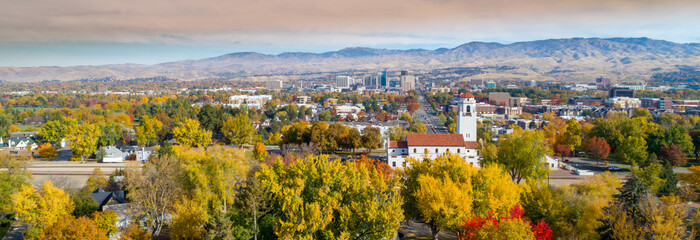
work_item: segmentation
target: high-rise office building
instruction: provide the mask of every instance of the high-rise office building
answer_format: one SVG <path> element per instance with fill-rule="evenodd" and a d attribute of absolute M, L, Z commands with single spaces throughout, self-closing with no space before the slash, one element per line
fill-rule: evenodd
<path fill-rule="evenodd" d="M 411 90 L 414 90 L 416 85 L 416 77 L 412 75 L 407 71 L 401 71 L 401 74 L 399 79 L 401 86 L 401 91 L 403 92 L 407 92 Z"/>
<path fill-rule="evenodd" d="M 365 76 L 363 79 L 363 85 L 368 89 L 372 89 L 379 88 L 379 77 L 377 76 L 373 76 L 369 75 L 371 76 Z"/>
<path fill-rule="evenodd" d="M 344 76 L 340 75 L 342 76 L 336 76 L 336 87 L 340 89 L 347 88 L 354 84 L 354 78 L 348 76 Z"/>
<path fill-rule="evenodd" d="M 389 83 L 387 79 L 387 72 L 385 69 L 383 72 L 378 74 L 379 81 L 381 88 L 387 88 Z"/>

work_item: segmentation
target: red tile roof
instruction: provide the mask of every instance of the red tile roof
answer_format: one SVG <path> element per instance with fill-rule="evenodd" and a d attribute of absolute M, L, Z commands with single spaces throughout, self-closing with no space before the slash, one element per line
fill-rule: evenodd
<path fill-rule="evenodd" d="M 407 134 L 406 141 L 408 144 L 408 146 L 465 146 L 464 137 L 460 134 Z"/>
<path fill-rule="evenodd" d="M 466 149 L 477 149 L 479 147 L 479 143 L 475 141 L 465 141 L 464 144 Z"/>
<path fill-rule="evenodd" d="M 467 92 L 463 93 L 460 95 L 460 98 L 473 98 L 475 97 L 471 94 Z"/>
<path fill-rule="evenodd" d="M 407 142 L 405 141 L 390 141 L 389 146 L 389 148 L 407 148 L 408 146 Z"/>

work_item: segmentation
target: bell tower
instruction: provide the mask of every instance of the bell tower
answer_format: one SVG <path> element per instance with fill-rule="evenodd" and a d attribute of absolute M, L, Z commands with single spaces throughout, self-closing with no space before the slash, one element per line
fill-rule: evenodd
<path fill-rule="evenodd" d="M 458 101 L 459 109 L 456 126 L 457 133 L 461 134 L 464 138 L 465 141 L 477 141 L 477 126 L 476 105 L 476 101 L 473 95 L 469 93 L 462 93 L 459 97 Z"/>

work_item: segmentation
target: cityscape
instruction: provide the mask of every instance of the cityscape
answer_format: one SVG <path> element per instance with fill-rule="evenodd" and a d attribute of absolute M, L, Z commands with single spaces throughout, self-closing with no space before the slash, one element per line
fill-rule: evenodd
<path fill-rule="evenodd" d="M 700 239 L 700 28 L 692 22 L 700 17 L 700 3 L 677 0 L 667 2 L 577 1 L 558 3 L 540 0 L 527 4 L 515 1 L 427 1 L 288 2 L 204 1 L 88 2 L 72 0 L 60 4 L 11 1 L 0 5 L 0 79 L 0 240 L 33 239 L 246 239 L 471 240 L 512 239 Z"/>

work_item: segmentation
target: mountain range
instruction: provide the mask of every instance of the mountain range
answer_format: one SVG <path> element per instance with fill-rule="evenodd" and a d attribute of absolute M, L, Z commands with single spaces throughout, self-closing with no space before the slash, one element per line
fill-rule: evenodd
<path fill-rule="evenodd" d="M 495 67 L 508 66 L 508 68 L 493 68 L 472 78 L 495 79 L 523 79 L 577 81 L 589 81 L 598 76 L 605 76 L 621 82 L 644 81 L 657 72 L 676 71 L 679 66 L 700 68 L 700 43 L 677 43 L 646 38 L 571 38 L 542 40 L 507 44 L 479 42 L 471 42 L 450 49 L 446 48 L 431 50 L 419 49 L 395 50 L 354 47 L 331 52 L 319 53 L 292 52 L 275 55 L 247 52 L 233 53 L 211 58 L 170 62 L 151 65 L 125 64 L 94 66 L 48 67 L 0 67 L 0 80 L 12 82 L 35 82 L 45 80 L 60 80 L 97 79 L 110 77 L 116 79 L 128 79 L 158 77 L 164 77 L 181 80 L 191 80 L 215 78 L 223 73 L 245 72 L 251 75 L 292 75 L 304 73 L 333 72 L 349 70 L 360 70 L 379 71 L 384 69 L 422 71 L 454 67 Z"/>

